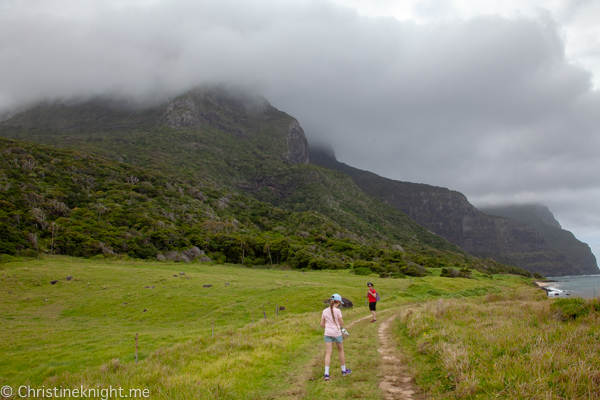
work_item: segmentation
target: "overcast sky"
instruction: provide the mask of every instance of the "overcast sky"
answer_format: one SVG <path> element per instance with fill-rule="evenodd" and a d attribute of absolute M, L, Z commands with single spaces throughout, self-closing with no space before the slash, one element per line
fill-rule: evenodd
<path fill-rule="evenodd" d="M 311 141 L 330 141 L 340 161 L 394 179 L 442 186 L 463 192 L 473 204 L 540 203 L 547 205 L 563 225 L 600 255 L 600 29 L 600 1 L 590 0 L 342 0 L 320 1 L 290 0 L 139 0 L 0 0 L 0 114 L 42 99 L 112 94 L 146 101 L 179 93 L 197 84 L 223 82 L 246 86 L 266 96 L 274 106 L 298 118 Z"/>

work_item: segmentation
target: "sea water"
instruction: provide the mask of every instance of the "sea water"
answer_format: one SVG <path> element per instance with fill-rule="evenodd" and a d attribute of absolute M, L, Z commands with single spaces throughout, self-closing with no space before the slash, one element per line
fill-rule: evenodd
<path fill-rule="evenodd" d="M 550 291 L 547 295 L 554 297 L 580 297 L 585 298 L 600 297 L 600 275 L 579 275 L 577 276 L 548 277 L 549 280 L 556 281 L 554 282 L 550 282 L 550 285 L 545 287 Z"/>

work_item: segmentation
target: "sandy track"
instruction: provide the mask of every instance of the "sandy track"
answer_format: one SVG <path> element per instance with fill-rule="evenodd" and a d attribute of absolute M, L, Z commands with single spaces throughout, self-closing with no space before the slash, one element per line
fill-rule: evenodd
<path fill-rule="evenodd" d="M 409 400 L 413 400 L 416 391 L 413 385 L 413 379 L 408 373 L 397 354 L 394 341 L 390 334 L 389 329 L 390 324 L 397 315 L 394 315 L 383 322 L 379 325 L 378 334 L 380 344 L 378 351 L 382 358 L 382 368 L 384 372 L 384 379 L 380 382 L 379 387 L 382 391 L 383 395 L 386 400 L 394 400 L 398 399 Z"/>

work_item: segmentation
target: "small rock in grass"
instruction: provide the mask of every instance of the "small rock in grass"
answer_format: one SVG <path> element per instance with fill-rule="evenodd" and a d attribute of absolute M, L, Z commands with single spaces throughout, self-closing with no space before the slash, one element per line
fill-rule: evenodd
<path fill-rule="evenodd" d="M 184 272 L 180 272 L 179 275 L 185 275 L 185 273 Z"/>
<path fill-rule="evenodd" d="M 129 303 L 123 303 L 123 305 L 127 305 Z"/>
<path fill-rule="evenodd" d="M 147 309 L 144 309 L 143 312 L 147 312 Z"/>
<path fill-rule="evenodd" d="M 225 282 L 225 286 L 229 286 L 230 284 L 227 282 Z"/>
<path fill-rule="evenodd" d="M 281 311 L 286 310 L 285 306 L 280 306 L 279 309 Z"/>
<path fill-rule="evenodd" d="M 143 288 L 150 288 L 150 286 L 146 286 Z"/>
<path fill-rule="evenodd" d="M 46 299 L 42 300 L 46 302 L 48 300 Z"/>
<path fill-rule="evenodd" d="M 175 274 L 172 276 L 177 277 L 179 276 Z"/>
<path fill-rule="evenodd" d="M 73 277 L 74 276 L 70 275 L 66 277 L 66 280 L 69 281 L 73 279 Z"/>
<path fill-rule="evenodd" d="M 54 285 L 59 281 L 57 280 L 54 280 L 50 281 L 51 284 Z"/>
<path fill-rule="evenodd" d="M 208 288 L 214 286 L 212 285 L 204 285 L 202 286 Z"/>

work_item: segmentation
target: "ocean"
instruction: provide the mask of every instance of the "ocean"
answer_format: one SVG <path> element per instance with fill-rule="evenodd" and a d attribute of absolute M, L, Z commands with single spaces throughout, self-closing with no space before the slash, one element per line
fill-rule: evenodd
<path fill-rule="evenodd" d="M 551 282 L 546 288 L 552 291 L 547 295 L 554 297 L 580 297 L 585 298 L 600 297 L 600 275 L 579 275 L 577 276 L 548 277 L 548 279 L 557 282 Z"/>

